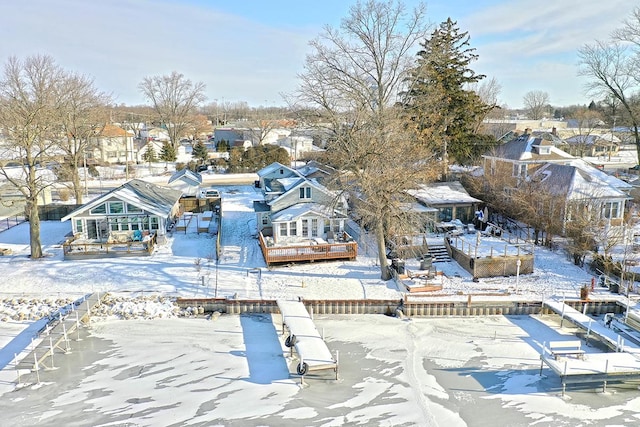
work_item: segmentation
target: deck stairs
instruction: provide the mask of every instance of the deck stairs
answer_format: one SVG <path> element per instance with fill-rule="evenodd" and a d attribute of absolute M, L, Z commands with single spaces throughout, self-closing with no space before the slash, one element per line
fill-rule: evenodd
<path fill-rule="evenodd" d="M 428 252 L 432 258 L 432 262 L 450 262 L 451 260 L 446 247 L 444 243 L 440 243 L 428 242 Z"/>

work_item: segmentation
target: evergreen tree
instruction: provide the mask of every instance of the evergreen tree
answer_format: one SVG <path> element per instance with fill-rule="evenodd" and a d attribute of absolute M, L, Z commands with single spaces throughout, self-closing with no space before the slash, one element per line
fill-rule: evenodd
<path fill-rule="evenodd" d="M 209 158 L 208 151 L 205 145 L 202 141 L 198 141 L 193 147 L 192 153 L 192 157 L 197 160 L 202 164 L 206 162 Z"/>
<path fill-rule="evenodd" d="M 219 141 L 216 148 L 218 152 L 225 152 L 230 151 L 230 147 L 228 142 L 225 140 L 223 139 Z"/>
<path fill-rule="evenodd" d="M 168 142 L 164 142 L 161 151 L 160 155 L 160 159 L 166 163 L 176 161 L 177 157 L 176 151 L 172 144 Z"/>
<path fill-rule="evenodd" d="M 157 156 L 154 149 L 152 144 L 150 142 L 147 146 L 147 150 L 142 154 L 142 160 L 149 163 L 149 167 L 151 167 L 151 163 L 157 161 Z"/>
<path fill-rule="evenodd" d="M 473 126 L 479 116 L 484 115 L 489 108 L 470 87 L 485 77 L 474 72 L 468 65 L 477 59 L 474 49 L 469 47 L 470 36 L 466 32 L 460 33 L 457 23 L 448 18 L 421 45 L 422 49 L 418 52 L 415 66 L 410 72 L 403 101 L 406 113 L 422 138 L 422 143 L 428 144 L 442 158 L 445 176 L 447 172 L 450 154 L 457 162 L 464 164 L 469 163 L 479 155 L 478 151 L 486 149 L 486 144 L 476 144 L 478 138 L 473 133 Z"/>

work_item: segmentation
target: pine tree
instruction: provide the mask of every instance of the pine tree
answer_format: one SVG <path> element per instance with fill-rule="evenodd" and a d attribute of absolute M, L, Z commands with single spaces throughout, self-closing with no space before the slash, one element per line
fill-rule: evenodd
<path fill-rule="evenodd" d="M 479 115 L 484 114 L 489 108 L 469 86 L 481 81 L 486 76 L 477 74 L 469 68 L 470 63 L 478 58 L 475 49 L 469 47 L 470 36 L 466 32 L 460 33 L 456 23 L 448 17 L 421 45 L 422 49 L 418 53 L 415 67 L 411 70 L 407 83 L 408 88 L 404 95 L 403 101 L 406 113 L 422 138 L 422 142 L 431 146 L 442 158 L 445 176 L 447 172 L 450 154 L 458 163 L 468 163 L 479 155 L 477 151 L 486 149 L 486 144 L 476 144 L 478 138 L 473 133 L 473 126 Z"/>
<path fill-rule="evenodd" d="M 157 161 L 157 156 L 154 149 L 152 144 L 150 142 L 147 146 L 147 150 L 142 154 L 142 160 L 147 162 L 149 163 L 149 167 L 151 167 L 151 163 Z"/>
<path fill-rule="evenodd" d="M 201 163 L 205 163 L 208 159 L 209 158 L 208 151 L 206 147 L 202 141 L 198 141 L 193 147 L 192 153 L 192 157 L 197 160 Z"/>
<path fill-rule="evenodd" d="M 173 145 L 168 142 L 164 142 L 161 151 L 160 155 L 160 159 L 166 163 L 176 161 L 177 157 L 175 149 Z M 166 170 L 166 166 L 165 164 L 165 168 Z"/>

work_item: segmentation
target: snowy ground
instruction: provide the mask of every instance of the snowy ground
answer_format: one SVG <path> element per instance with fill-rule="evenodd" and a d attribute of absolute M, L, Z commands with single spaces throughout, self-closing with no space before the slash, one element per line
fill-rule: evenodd
<path fill-rule="evenodd" d="M 150 257 L 64 261 L 60 244 L 70 229 L 70 223 L 42 223 L 42 241 L 47 258 L 30 261 L 27 223 L 0 233 L 0 248 L 12 249 L 12 255 L 0 257 L 0 334 L 0 348 L 14 345 L 12 340 L 33 320 L 69 301 L 91 292 L 109 292 L 115 308 L 94 321 L 82 352 L 75 352 L 63 373 L 41 386 L 27 385 L 15 391 L 16 374 L 5 360 L 0 378 L 0 410 L 20 425 L 67 425 L 78 413 L 93 414 L 83 425 L 107 425 L 129 422 L 133 425 L 340 425 L 344 424 L 413 425 L 491 425 L 476 414 L 498 413 L 503 425 L 571 425 L 593 423 L 634 424 L 640 403 L 638 392 L 612 394 L 570 393 L 579 403 L 565 402 L 557 396 L 558 378 L 538 377 L 540 343 L 567 331 L 544 325 L 538 318 L 416 319 L 406 322 L 382 316 L 330 317 L 318 319 L 332 350 L 341 349 L 341 379 L 337 383 L 329 376 L 309 381 L 310 386 L 302 389 L 288 372 L 292 361 L 285 359 L 272 316 L 222 316 L 216 323 L 202 319 L 179 319 L 170 297 L 188 297 L 344 299 L 400 299 L 403 295 L 392 282 L 382 282 L 373 247 L 362 240 L 357 260 L 266 268 L 257 242 L 252 201 L 262 197 L 252 186 L 223 186 L 222 257 L 215 263 L 215 239 L 208 234 L 176 233 Z M 534 273 L 518 277 L 481 279 L 478 283 L 453 262 L 435 264 L 446 275 L 444 291 L 428 298 L 465 299 L 471 293 L 474 299 L 538 299 L 558 294 L 576 298 L 580 287 L 591 282 L 592 274 L 574 266 L 562 253 L 536 248 Z M 115 316 L 163 320 L 118 321 Z M 418 269 L 419 260 L 407 260 L 407 268 Z M 616 298 L 606 290 L 595 288 L 603 296 Z M 135 392 L 128 387 L 135 377 Z"/>

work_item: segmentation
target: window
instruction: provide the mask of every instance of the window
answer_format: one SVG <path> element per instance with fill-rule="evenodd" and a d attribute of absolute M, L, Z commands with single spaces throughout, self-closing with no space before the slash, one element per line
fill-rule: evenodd
<path fill-rule="evenodd" d="M 297 223 L 298 222 L 294 221 L 289 224 L 289 235 L 292 236 L 297 236 Z"/>
<path fill-rule="evenodd" d="M 514 164 L 513 167 L 513 176 L 516 177 L 526 177 L 527 175 L 527 165 L 525 164 Z"/>
<path fill-rule="evenodd" d="M 279 227 L 280 229 L 280 236 L 286 236 L 288 235 L 287 230 L 288 232 L 288 224 L 286 223 L 281 223 Z"/>
<path fill-rule="evenodd" d="M 309 234 L 309 222 L 307 219 L 303 219 L 302 222 L 302 236 L 307 237 Z"/>
<path fill-rule="evenodd" d="M 127 202 L 126 207 L 128 213 L 142 213 L 143 211 L 142 209 L 134 205 L 128 203 Z"/>
<path fill-rule="evenodd" d="M 159 224 L 158 217 L 151 217 L 149 218 L 150 228 L 151 230 L 155 230 L 159 229 Z"/>
<path fill-rule="evenodd" d="M 603 217 L 606 218 L 612 219 L 619 218 L 619 202 L 608 202 L 603 205 Z"/>
<path fill-rule="evenodd" d="M 78 233 L 82 233 L 83 231 L 83 221 L 81 219 L 77 219 L 76 222 L 76 232 Z"/>
<path fill-rule="evenodd" d="M 110 219 L 110 230 L 113 231 L 118 231 L 119 229 L 118 219 L 117 218 L 114 218 Z"/>
<path fill-rule="evenodd" d="M 109 202 L 109 213 L 112 214 L 119 214 L 124 213 L 124 203 L 122 202 Z"/>
<path fill-rule="evenodd" d="M 301 187 L 299 190 L 299 198 L 302 199 L 311 199 L 311 187 Z"/>
<path fill-rule="evenodd" d="M 106 212 L 106 204 L 102 204 L 100 205 L 99 205 L 90 210 L 90 214 L 105 214 Z"/>
<path fill-rule="evenodd" d="M 264 214 L 262 216 L 261 214 L 262 222 L 263 225 L 267 225 L 268 223 L 268 216 Z"/>
<path fill-rule="evenodd" d="M 315 219 L 315 218 L 311 220 L 311 236 L 313 237 L 317 237 L 318 235 L 318 219 Z"/>

